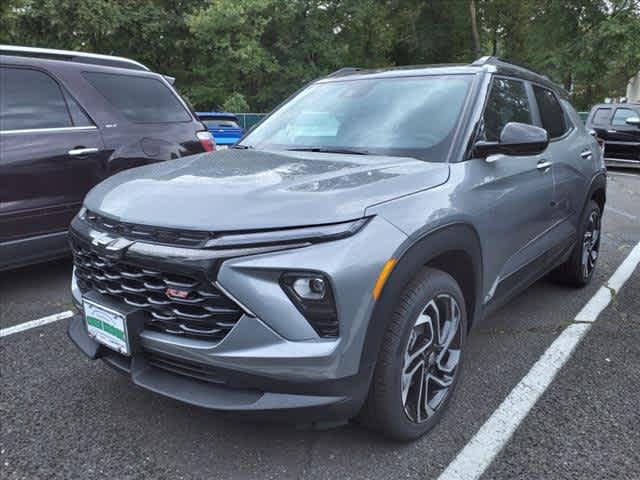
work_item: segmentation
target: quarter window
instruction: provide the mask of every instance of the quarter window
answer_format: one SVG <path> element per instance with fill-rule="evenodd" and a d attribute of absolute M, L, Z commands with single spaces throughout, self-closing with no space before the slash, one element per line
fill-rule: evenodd
<path fill-rule="evenodd" d="M 160 81 L 154 78 L 138 76 L 89 72 L 84 72 L 84 76 L 95 89 L 110 103 L 115 107 L 130 121 L 136 123 L 157 123 L 186 122 L 191 121 L 190 115 L 180 102 L 175 94 Z"/>
<path fill-rule="evenodd" d="M 547 89 L 534 85 L 533 89 L 541 118 L 543 128 L 547 130 L 550 138 L 556 138 L 562 136 L 567 130 L 567 125 L 564 112 L 557 99 L 554 93 Z"/>
<path fill-rule="evenodd" d="M 505 125 L 510 122 L 516 122 L 532 124 L 532 119 L 531 112 L 524 84 L 523 82 L 515 80 L 500 78 L 494 78 L 485 109 L 484 118 L 484 139 L 487 141 L 499 141 L 500 134 Z"/>
<path fill-rule="evenodd" d="M 42 72 L 30 69 L 1 67 L 0 72 L 0 131 L 12 130 L 58 128 L 71 127 L 73 123 L 62 92 L 58 84 L 49 76 Z"/>
<path fill-rule="evenodd" d="M 631 117 L 638 116 L 633 110 L 626 108 L 618 108 L 616 111 L 612 121 L 612 126 L 626 126 L 626 120 Z"/>

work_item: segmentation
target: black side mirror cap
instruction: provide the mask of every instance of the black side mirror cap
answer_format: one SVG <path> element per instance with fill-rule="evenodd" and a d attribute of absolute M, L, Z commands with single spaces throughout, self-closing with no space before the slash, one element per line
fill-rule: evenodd
<path fill-rule="evenodd" d="M 537 126 L 516 122 L 509 122 L 504 127 L 500 135 L 500 142 L 477 141 L 474 145 L 473 154 L 474 158 L 485 158 L 491 155 L 501 154 L 518 156 L 535 155 L 539 154 L 545 151 L 549 143 L 549 137 L 547 131 Z"/>

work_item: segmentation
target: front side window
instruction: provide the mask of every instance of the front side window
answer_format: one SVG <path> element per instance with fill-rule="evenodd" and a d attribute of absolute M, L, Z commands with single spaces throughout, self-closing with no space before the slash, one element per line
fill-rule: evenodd
<path fill-rule="evenodd" d="M 612 122 L 612 126 L 627 126 L 626 122 L 627 118 L 638 116 L 633 110 L 626 108 L 618 108 L 615 113 Z"/>
<path fill-rule="evenodd" d="M 567 126 L 564 112 L 554 93 L 547 89 L 534 85 L 533 89 L 541 118 L 543 128 L 548 132 L 550 138 L 556 138 L 562 136 L 567 130 Z"/>
<path fill-rule="evenodd" d="M 83 75 L 94 88 L 129 120 L 134 123 L 166 123 L 191 121 L 191 117 L 173 92 L 159 80 L 149 77 L 91 72 L 84 72 Z"/>
<path fill-rule="evenodd" d="M 427 161 L 445 161 L 473 76 L 469 75 L 424 76 L 426 77 L 343 80 L 314 84 L 304 90 L 265 120 L 243 140 L 243 145 L 259 148 L 280 150 L 319 149 L 338 151 L 354 150 L 370 154 L 409 156 Z"/>
<path fill-rule="evenodd" d="M 487 101 L 483 118 L 484 130 L 484 140 L 489 141 L 499 141 L 501 131 L 508 122 L 516 122 L 528 124 L 532 124 L 532 120 L 531 111 L 524 83 L 520 81 L 515 80 L 496 77 L 493 81 Z"/>
<path fill-rule="evenodd" d="M 11 130 L 62 128 L 73 126 L 64 96 L 59 86 L 51 77 L 44 73 L 36 70 L 17 68 L 0 67 L 0 130 L 4 131 Z"/>

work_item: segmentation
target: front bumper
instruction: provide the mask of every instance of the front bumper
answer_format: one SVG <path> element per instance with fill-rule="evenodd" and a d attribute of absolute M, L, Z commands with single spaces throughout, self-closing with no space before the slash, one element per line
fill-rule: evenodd
<path fill-rule="evenodd" d="M 232 387 L 229 379 L 233 372 L 222 372 L 212 373 L 210 381 L 194 378 L 189 375 L 172 372 L 166 368 L 157 367 L 157 358 L 138 352 L 129 357 L 121 355 L 101 345 L 88 336 L 82 315 L 76 315 L 69 321 L 68 334 L 73 343 L 90 359 L 101 359 L 118 371 L 129 376 L 134 384 L 151 391 L 180 401 L 201 407 L 220 411 L 253 413 L 284 413 L 289 417 L 294 409 L 306 421 L 316 421 L 351 417 L 357 410 L 357 406 L 350 397 L 340 396 L 267 392 L 252 388 Z M 170 362 L 175 367 L 179 362 Z"/>
<path fill-rule="evenodd" d="M 366 398 L 372 365 L 362 365 L 361 361 L 369 319 L 373 308 L 371 292 L 377 276 L 388 256 L 407 237 L 384 220 L 374 218 L 367 227 L 367 235 L 357 234 L 347 239 L 296 249 L 239 257 L 222 261 L 212 279 L 251 314 L 242 315 L 230 332 L 219 342 L 182 337 L 148 329 L 140 331 L 136 342 L 141 348 L 130 358 L 119 355 L 89 338 L 81 316 L 73 319 L 68 333 L 74 343 L 91 359 L 99 358 L 130 376 L 135 384 L 175 399 L 215 410 L 252 412 L 300 410 L 306 419 L 310 421 L 352 417 Z M 280 288 L 278 278 L 283 270 L 323 271 L 330 279 L 334 288 L 340 324 L 340 338 L 320 338 Z M 154 250 L 137 248 L 135 260 L 168 268 L 173 264 L 184 267 L 185 259 L 154 256 Z M 82 222 L 74 221 L 71 235 L 88 244 L 95 233 Z M 82 295 L 74 278 L 71 286 L 75 303 L 81 311 Z M 370 234 L 378 240 L 372 244 Z M 104 297 L 106 304 L 114 300 Z"/>

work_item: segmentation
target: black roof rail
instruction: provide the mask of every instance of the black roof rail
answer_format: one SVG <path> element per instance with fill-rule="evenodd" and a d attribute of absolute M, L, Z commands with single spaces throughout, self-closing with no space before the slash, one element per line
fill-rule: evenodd
<path fill-rule="evenodd" d="M 364 71 L 366 69 L 359 67 L 343 67 L 327 75 L 329 77 L 338 77 L 357 73 L 358 72 Z"/>
<path fill-rule="evenodd" d="M 8 55 L 21 56 L 54 60 L 58 60 L 89 64 L 115 67 L 143 71 L 150 71 L 150 69 L 137 61 L 122 57 L 82 52 L 64 50 L 8 45 L 0 44 L 0 55 Z"/>
<path fill-rule="evenodd" d="M 475 66 L 492 65 L 499 67 L 509 68 L 510 67 L 522 70 L 534 75 L 542 78 L 560 90 L 564 95 L 568 95 L 568 93 L 564 87 L 550 79 L 548 76 L 534 70 L 527 66 L 515 63 L 496 56 L 484 56 L 474 61 L 471 65 Z"/>
<path fill-rule="evenodd" d="M 498 57 L 488 56 L 484 56 L 477 59 L 473 62 L 470 64 L 473 66 L 482 66 L 490 63 L 491 61 L 496 59 Z"/>
<path fill-rule="evenodd" d="M 495 56 L 485 56 L 473 61 L 472 65 L 476 66 L 489 65 L 505 65 L 512 66 L 527 70 L 548 80 L 550 79 L 545 75 L 540 73 L 525 65 L 520 64 Z"/>

